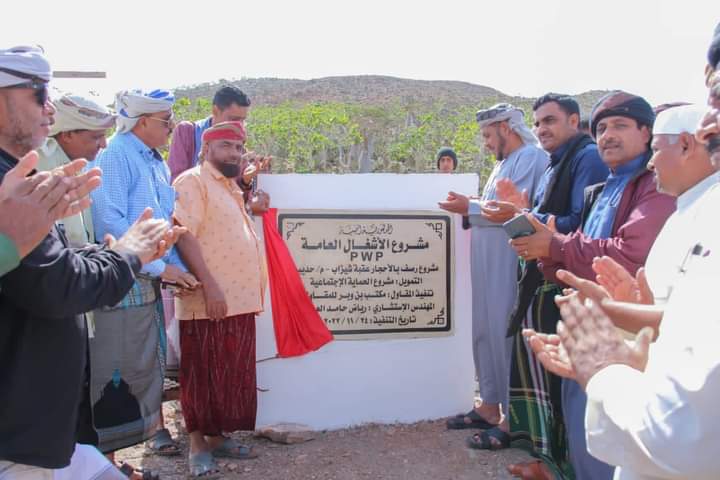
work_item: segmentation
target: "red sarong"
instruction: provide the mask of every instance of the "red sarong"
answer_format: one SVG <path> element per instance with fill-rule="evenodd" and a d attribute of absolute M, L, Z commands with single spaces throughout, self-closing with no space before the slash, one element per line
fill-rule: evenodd
<path fill-rule="evenodd" d="M 318 349 L 334 339 L 332 335 L 321 318 L 307 293 L 294 261 L 287 247 L 277 229 L 277 209 L 269 209 L 263 216 L 263 228 L 266 251 L 274 330 L 277 348 L 279 357 L 289 357 L 302 355 Z"/>
<path fill-rule="evenodd" d="M 254 430 L 257 410 L 255 313 L 251 313 L 226 318 L 218 321 L 202 320 L 180 321 L 180 344 L 182 361 L 180 366 L 181 404 L 187 432 L 199 431 L 208 436 L 215 436 L 225 432 L 232 432 L 240 430 Z"/>

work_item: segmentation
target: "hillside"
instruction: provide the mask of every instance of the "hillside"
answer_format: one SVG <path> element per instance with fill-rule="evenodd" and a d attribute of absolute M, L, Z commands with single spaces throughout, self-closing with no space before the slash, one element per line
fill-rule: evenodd
<path fill-rule="evenodd" d="M 181 119 L 194 120 L 210 114 L 212 96 L 220 84 L 232 83 L 250 96 L 253 105 L 248 122 L 249 147 L 275 156 L 274 170 L 280 172 L 429 172 L 435 169 L 434 154 L 440 146 L 449 145 L 457 151 L 460 172 L 478 172 L 484 177 L 494 162 L 481 148 L 474 112 L 499 102 L 510 102 L 524 109 L 529 123 L 534 98 L 512 97 L 491 87 L 456 81 L 429 81 L 367 75 L 361 76 L 329 77 L 309 80 L 266 78 L 227 80 L 177 88 L 175 92 L 179 99 L 175 113 Z M 576 96 L 585 114 L 594 103 L 605 91 L 589 91 Z"/>
<path fill-rule="evenodd" d="M 228 82 L 211 83 L 177 89 L 178 96 L 185 96 L 193 100 L 197 98 L 211 98 L 219 83 L 232 83 L 248 94 L 256 105 L 276 105 L 288 101 L 301 103 L 330 102 L 381 105 L 400 103 L 409 103 L 432 104 L 440 100 L 449 107 L 472 104 L 484 98 L 510 99 L 507 95 L 489 87 L 454 81 L 431 81 L 413 80 L 382 76 L 347 76 L 345 77 L 330 77 L 308 80 L 280 79 L 273 78 L 245 79 Z"/>

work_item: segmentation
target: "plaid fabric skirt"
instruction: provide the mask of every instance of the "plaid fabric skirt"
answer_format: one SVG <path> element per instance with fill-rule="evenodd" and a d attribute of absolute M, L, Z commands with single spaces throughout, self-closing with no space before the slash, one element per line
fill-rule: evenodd
<path fill-rule="evenodd" d="M 200 320 L 180 321 L 180 344 L 182 360 L 180 366 L 181 402 L 187 432 L 199 431 L 210 436 L 241 430 L 254 430 L 257 410 L 255 313 L 227 317 L 220 321 Z"/>
<path fill-rule="evenodd" d="M 567 479 L 574 478 L 568 455 L 566 430 L 563 420 L 561 397 L 562 378 L 547 372 L 535 356 L 520 332 L 514 337 L 511 365 L 509 417 L 514 447 L 525 449 L 542 460 L 555 473 L 556 478 Z M 532 328 L 538 332 L 551 334 L 556 332 L 556 325 L 560 317 L 559 310 L 554 301 L 554 296 L 562 292 L 555 284 L 547 282 L 539 287 L 524 319 L 522 328 Z"/>
<path fill-rule="evenodd" d="M 89 339 L 89 380 L 86 391 L 89 398 L 85 398 L 81 407 L 80 439 L 95 445 L 103 452 L 110 452 L 136 444 L 148 439 L 154 434 L 160 422 L 160 417 L 165 357 L 165 340 L 164 315 L 156 282 L 143 277 L 138 277 L 134 286 L 122 301 L 114 306 L 93 311 L 95 329 L 94 336 Z"/>

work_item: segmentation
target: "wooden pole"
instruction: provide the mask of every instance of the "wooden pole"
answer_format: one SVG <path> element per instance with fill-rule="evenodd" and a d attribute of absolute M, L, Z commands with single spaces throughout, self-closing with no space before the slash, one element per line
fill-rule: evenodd
<path fill-rule="evenodd" d="M 102 79 L 106 78 L 106 72 L 98 71 L 53 71 L 53 78 L 89 78 Z"/>

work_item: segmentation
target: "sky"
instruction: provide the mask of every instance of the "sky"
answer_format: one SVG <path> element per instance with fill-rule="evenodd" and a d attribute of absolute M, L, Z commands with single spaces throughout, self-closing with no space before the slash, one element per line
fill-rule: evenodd
<path fill-rule="evenodd" d="M 705 102 L 704 71 L 707 47 L 715 25 L 720 21 L 720 3 L 716 0 L 533 0 L 463 0 L 410 1 L 400 0 L 256 0 L 172 2 L 163 0 L 86 1 L 82 0 L 38 0 L 31 2 L 14 1 L 3 6 L 4 20 L 0 35 L 0 48 L 29 43 L 43 46 L 55 70 L 99 70 L 107 72 L 107 80 L 55 80 L 56 88 L 80 94 L 96 91 L 103 102 L 110 102 L 115 91 L 125 88 L 168 88 L 242 77 L 268 77 L 309 79 L 330 76 L 373 74 L 425 80 L 455 80 L 489 86 L 511 95 L 538 96 L 549 91 L 574 94 L 593 89 L 621 89 L 644 96 L 653 104 L 675 101 Z"/>

